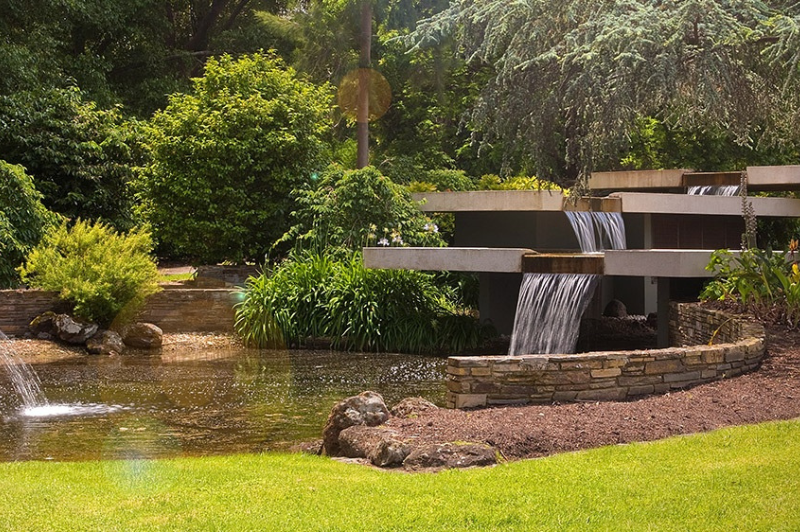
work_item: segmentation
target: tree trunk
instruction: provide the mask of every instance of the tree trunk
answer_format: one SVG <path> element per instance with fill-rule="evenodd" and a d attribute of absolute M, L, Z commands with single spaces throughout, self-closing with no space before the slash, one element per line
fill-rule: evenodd
<path fill-rule="evenodd" d="M 369 84 L 370 80 L 369 71 L 371 56 L 372 18 L 372 9 L 371 0 L 362 0 L 361 13 L 361 31 L 360 48 L 359 77 L 357 103 L 357 167 L 362 168 L 369 165 Z"/>

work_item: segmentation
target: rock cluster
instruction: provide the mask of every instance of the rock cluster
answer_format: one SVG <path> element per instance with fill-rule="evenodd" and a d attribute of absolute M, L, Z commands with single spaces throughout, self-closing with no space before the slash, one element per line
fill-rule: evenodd
<path fill-rule="evenodd" d="M 377 467 L 401 467 L 413 471 L 471 467 L 492 465 L 497 463 L 498 451 L 489 445 L 469 443 L 416 444 L 412 441 L 402 441 L 393 429 L 381 425 L 390 418 L 390 413 L 380 395 L 370 390 L 345 399 L 333 407 L 323 431 L 322 453 L 329 456 L 368 460 Z M 438 407 L 422 398 L 406 398 L 391 409 L 391 415 L 408 418 Z"/>
<path fill-rule="evenodd" d="M 90 354 L 105 354 L 109 355 L 122 354 L 126 347 L 149 349 L 160 347 L 162 343 L 162 332 L 160 328 L 152 324 L 146 323 L 135 323 L 124 327 L 120 333 L 110 330 L 100 329 L 97 324 L 66 314 L 59 314 L 49 311 L 35 318 L 30 324 L 31 331 L 38 339 L 53 340 L 58 340 L 75 345 L 84 345 Z"/>

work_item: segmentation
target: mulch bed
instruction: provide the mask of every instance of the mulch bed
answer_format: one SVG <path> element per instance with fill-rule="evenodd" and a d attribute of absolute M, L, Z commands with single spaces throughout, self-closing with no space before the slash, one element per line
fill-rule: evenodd
<path fill-rule="evenodd" d="M 768 330 L 768 354 L 760 369 L 745 375 L 666 394 L 629 402 L 576 403 L 533 406 L 497 407 L 466 411 L 442 409 L 425 413 L 411 419 L 392 418 L 387 424 L 398 431 L 402 439 L 412 439 L 424 444 L 454 441 L 484 442 L 496 447 L 509 459 L 533 458 L 563 452 L 615 444 L 654 440 L 676 435 L 702 432 L 724 427 L 800 417 L 800 333 L 774 329 Z"/>

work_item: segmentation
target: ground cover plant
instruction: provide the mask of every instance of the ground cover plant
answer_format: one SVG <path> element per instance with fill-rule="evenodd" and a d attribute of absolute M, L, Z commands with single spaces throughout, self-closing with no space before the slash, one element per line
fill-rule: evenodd
<path fill-rule="evenodd" d="M 130 310 L 147 297 L 159 290 L 157 283 L 158 274 L 155 262 L 151 255 L 152 241 L 149 232 L 137 228 L 127 233 L 119 233 L 109 226 L 100 222 L 94 223 L 78 220 L 72 226 L 65 221 L 47 232 L 40 243 L 28 254 L 25 264 L 20 268 L 22 280 L 33 287 L 58 292 L 60 298 L 73 305 L 75 315 L 106 326 L 124 309 Z"/>
<path fill-rule="evenodd" d="M 273 454 L 163 460 L 118 460 L 69 463 L 25 462 L 0 464 L 0 530 L 10 530 L 558 530 L 796 530 L 800 524 L 800 482 L 800 421 L 790 421 L 726 429 L 649 443 L 610 447 L 506 464 L 494 468 L 433 474 L 391 474 L 314 456 Z"/>

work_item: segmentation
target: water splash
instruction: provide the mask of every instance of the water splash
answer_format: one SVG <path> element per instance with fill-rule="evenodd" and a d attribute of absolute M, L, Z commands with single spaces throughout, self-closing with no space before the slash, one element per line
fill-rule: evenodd
<path fill-rule="evenodd" d="M 511 342 L 509 348 L 509 355 L 540 353 L 545 354 L 565 354 L 574 352 L 578 338 L 580 320 L 591 300 L 600 279 L 600 275 L 525 273 L 521 284 Z M 624 249 L 626 245 L 624 222 L 620 213 L 592 212 L 574 212 L 566 211 L 583 253 L 599 252 L 605 249 Z"/>
<path fill-rule="evenodd" d="M 626 238 L 624 222 L 620 212 L 600 212 L 566 211 L 565 212 L 575 233 L 583 253 L 596 253 L 606 249 L 624 249 L 626 245 Z"/>
<path fill-rule="evenodd" d="M 49 405 L 41 389 L 41 384 L 38 377 L 29 364 L 25 363 L 14 351 L 11 347 L 11 341 L 0 331 L 0 361 L 5 367 L 11 379 L 11 383 L 20 398 L 22 402 L 23 409 L 40 407 Z"/>
<path fill-rule="evenodd" d="M 739 185 L 728 185 L 724 186 L 694 186 L 688 187 L 687 192 L 690 195 L 706 195 L 729 196 L 738 196 L 741 188 Z"/>

